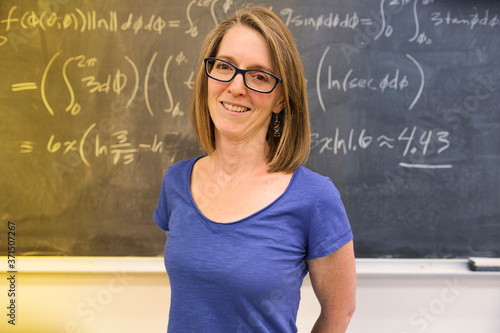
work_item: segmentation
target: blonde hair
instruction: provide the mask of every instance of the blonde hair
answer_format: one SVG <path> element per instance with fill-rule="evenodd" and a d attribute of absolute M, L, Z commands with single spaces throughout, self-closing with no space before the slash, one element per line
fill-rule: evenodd
<path fill-rule="evenodd" d="M 307 92 L 304 72 L 299 54 L 292 35 L 282 20 L 268 8 L 248 6 L 238 11 L 231 17 L 225 20 L 209 33 L 203 44 L 200 56 L 196 79 L 191 100 L 190 111 L 191 121 L 202 148 L 209 154 L 215 151 L 215 140 L 214 125 L 209 114 L 207 93 L 208 89 L 208 78 L 205 73 L 203 62 L 204 58 L 216 56 L 220 44 L 227 31 L 236 26 L 245 26 L 253 29 L 263 35 L 269 47 L 277 71 L 276 75 L 282 79 L 282 92 L 284 100 L 284 112 L 279 113 L 281 125 L 281 136 L 277 139 L 273 134 L 273 120 L 270 123 L 266 139 L 269 146 L 267 160 L 269 167 L 269 172 L 293 172 L 300 165 L 306 161 L 310 150 L 310 127 L 307 100 Z"/>

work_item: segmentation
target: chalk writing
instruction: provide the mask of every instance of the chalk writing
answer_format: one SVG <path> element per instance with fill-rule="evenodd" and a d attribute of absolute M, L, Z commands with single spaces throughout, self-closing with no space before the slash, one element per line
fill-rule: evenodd
<path fill-rule="evenodd" d="M 428 45 L 432 43 L 431 39 L 427 37 L 425 32 L 420 32 L 420 25 L 417 6 L 418 2 L 419 1 L 415 0 L 414 3 L 413 9 L 413 13 L 415 24 L 415 32 L 414 36 L 409 39 L 410 42 L 416 42 L 420 44 L 424 43 Z"/>
<path fill-rule="evenodd" d="M 380 149 L 394 150 L 398 149 L 403 157 L 418 154 L 422 157 L 441 154 L 445 151 L 450 148 L 449 132 L 441 130 L 426 130 L 413 126 L 412 128 L 406 127 L 396 135 L 381 134 L 377 136 L 370 135 L 365 128 L 358 132 L 354 129 L 348 131 L 347 137 L 342 135 L 343 130 L 336 127 L 334 136 L 323 136 L 318 133 L 312 133 L 311 138 L 311 150 L 320 154 L 330 151 L 335 155 L 346 155 L 350 152 L 356 152 L 360 150 L 366 150 L 374 146 Z M 418 167 L 406 163 L 405 167 Z M 429 164 L 429 168 L 445 168 L 434 166 Z"/>
<path fill-rule="evenodd" d="M 307 84 L 316 91 L 316 102 L 324 113 L 334 110 L 328 104 L 333 99 L 348 96 L 380 95 L 384 103 L 395 99 L 403 101 L 402 113 L 417 109 L 428 80 L 433 80 L 432 75 L 426 76 L 425 58 L 417 51 L 440 41 L 434 30 L 463 26 L 469 29 L 492 29 L 500 26 L 499 16 L 491 10 L 473 8 L 467 13 L 441 9 L 434 0 L 378 0 L 372 8 L 343 11 L 341 5 L 339 10 L 326 10 L 316 14 L 287 4 L 276 11 L 287 25 L 294 31 L 310 31 L 318 35 L 324 30 L 335 29 L 347 31 L 347 36 L 354 35 L 355 46 L 351 46 L 350 58 L 365 56 L 360 52 L 370 46 L 400 38 L 404 46 L 412 44 L 408 52 L 395 52 L 397 58 L 378 67 L 359 66 L 359 61 L 340 65 L 332 50 L 338 45 L 334 42 L 321 44 L 317 59 L 312 59 L 316 77 Z M 166 114 L 173 119 L 185 116 L 185 96 L 177 95 L 179 89 L 193 89 L 195 77 L 191 50 L 150 50 L 139 55 L 133 52 L 113 53 L 114 61 L 92 54 L 92 49 L 70 53 L 63 48 L 49 49 L 39 71 L 33 71 L 35 77 L 23 77 L 8 82 L 11 94 L 38 94 L 49 117 L 67 114 L 69 119 L 92 116 L 87 100 L 109 98 L 115 102 L 127 109 L 138 109 L 137 117 L 155 117 Z M 181 36 L 199 37 L 205 33 L 205 21 L 199 19 L 199 12 L 215 24 L 219 21 L 215 11 L 228 13 L 233 6 L 233 0 L 191 0 L 182 6 L 180 14 L 160 13 L 121 11 L 111 7 L 101 11 L 91 8 L 65 6 L 61 11 L 22 9 L 20 5 L 7 6 L 0 17 L 0 48 L 10 42 L 27 44 L 28 40 L 15 35 L 13 31 L 33 34 L 44 33 L 66 33 L 81 34 L 93 32 L 132 35 L 146 34 L 159 36 L 171 31 Z M 128 165 L 133 163 L 139 154 L 146 152 L 161 153 L 164 146 L 161 133 L 152 133 L 150 142 L 135 142 L 134 135 L 120 125 L 108 133 L 97 132 L 97 124 L 85 117 L 91 124 L 79 135 L 52 132 L 41 140 L 30 138 L 17 142 L 19 154 L 30 154 L 44 147 L 49 154 L 75 157 L 82 165 L 91 166 L 97 157 L 111 156 L 114 165 Z M 328 135 L 312 134 L 312 150 L 320 155 L 330 152 L 340 155 L 372 149 L 396 151 L 402 157 L 417 155 L 428 157 L 443 154 L 451 147 L 449 131 L 402 125 L 397 133 L 382 132 L 375 135 L 365 128 L 347 130 L 338 128 Z M 405 168 L 448 168 L 449 164 L 437 165 L 404 162 L 399 165 Z M 398 14 L 407 19 L 407 26 L 401 26 L 395 19 Z M 88 148 L 92 144 L 92 153 Z"/>
<path fill-rule="evenodd" d="M 186 17 L 190 26 L 188 30 L 184 32 L 194 37 L 198 36 L 198 27 L 193 21 L 191 12 L 193 6 L 208 8 L 209 6 L 211 15 L 215 25 L 217 25 L 218 21 L 215 13 L 214 8 L 218 0 L 192 0 L 188 5 L 186 9 Z M 229 10 L 233 4 L 233 0 L 225 0 L 223 7 L 224 13 L 228 13 Z"/>
<path fill-rule="evenodd" d="M 488 9 L 481 13 L 475 12 L 474 14 L 470 14 L 469 18 L 466 18 L 454 16 L 453 17 L 450 11 L 445 12 L 447 13 L 435 12 L 431 13 L 431 20 L 435 26 L 445 25 L 458 26 L 467 26 L 471 30 L 478 27 L 495 28 L 500 27 L 500 20 L 498 15 L 491 15 Z"/>
<path fill-rule="evenodd" d="M 135 154 L 148 152 L 161 154 L 163 150 L 163 141 L 159 140 L 157 134 L 152 135 L 152 140 L 148 142 L 136 144 L 132 144 L 129 140 L 129 133 L 126 129 L 115 131 L 109 134 L 107 138 L 103 138 L 102 132 L 92 132 L 97 127 L 95 122 L 88 127 L 80 138 L 71 138 L 67 140 L 62 140 L 53 133 L 49 138 L 46 145 L 46 151 L 52 154 L 59 153 L 63 155 L 67 155 L 72 152 L 77 153 L 83 163 L 90 167 L 91 165 L 88 158 L 92 156 L 98 157 L 102 156 L 113 155 L 113 164 L 117 166 L 120 162 L 124 165 L 128 165 L 135 161 Z M 33 153 L 36 142 L 27 141 L 23 141 L 20 145 L 20 153 Z M 103 139 L 111 140 L 110 144 L 103 144 Z M 88 148 L 94 146 L 93 150 Z"/>
<path fill-rule="evenodd" d="M 32 11 L 19 12 L 17 6 L 13 6 L 9 11 L 7 18 L 0 20 L 0 24 L 5 24 L 5 32 L 9 32 L 15 25 L 19 25 L 23 29 L 27 30 L 42 29 L 43 31 L 54 30 L 69 30 L 81 32 L 96 31 L 119 32 L 131 31 L 137 35 L 140 31 L 151 32 L 161 35 L 164 30 L 168 28 L 178 28 L 180 25 L 180 20 L 166 20 L 160 16 L 152 15 L 146 16 L 130 13 L 126 19 L 118 17 L 117 12 L 112 10 L 107 13 L 100 13 L 95 10 L 84 11 L 78 8 L 76 8 L 71 12 L 60 15 L 58 13 L 46 10 L 39 13 Z M 0 46 L 4 44 L 8 39 L 5 35 L 0 41 Z"/>
<path fill-rule="evenodd" d="M 327 90 L 340 91 L 345 93 L 349 90 L 354 89 L 358 89 L 376 91 L 382 94 L 387 90 L 403 92 L 410 84 L 410 80 L 406 74 L 401 74 L 401 70 L 397 68 L 391 73 L 387 73 L 381 78 L 377 79 L 371 76 L 364 76 L 355 74 L 352 68 L 345 74 L 339 78 L 335 77 L 332 73 L 333 65 L 324 66 L 325 59 L 331 47 L 327 47 L 322 56 L 317 70 L 316 83 L 317 94 L 319 102 L 323 111 L 326 112 L 326 108 L 323 99 L 323 95 L 321 82 L 321 75 L 324 67 L 326 67 L 327 86 Z M 405 55 L 417 69 L 419 74 L 419 88 L 408 108 L 408 111 L 412 109 L 418 101 L 424 88 L 425 82 L 425 76 L 421 65 L 410 54 Z"/>
<path fill-rule="evenodd" d="M 123 93 L 129 87 L 130 94 L 126 104 L 129 108 L 136 97 L 141 85 L 141 78 L 138 67 L 132 59 L 127 56 L 123 57 L 130 66 L 128 69 L 115 68 L 112 72 L 100 77 L 83 72 L 80 81 L 87 90 L 88 94 L 107 94 L 112 93 L 119 95 Z M 155 89 L 162 84 L 167 95 L 170 107 L 164 109 L 164 112 L 171 114 L 173 118 L 184 115 L 184 111 L 181 110 L 179 102 L 174 103 L 174 99 L 168 81 L 168 71 L 173 55 L 169 56 L 165 64 L 162 72 L 153 70 L 153 66 L 159 53 L 155 52 L 152 56 L 146 69 L 143 78 L 144 101 L 147 110 L 150 116 L 154 116 L 154 111 L 151 105 L 150 100 L 149 91 Z M 69 103 L 63 110 L 74 116 L 78 115 L 82 109 L 82 105 L 78 100 L 75 91 L 80 89 L 75 89 L 74 84 L 70 81 L 68 73 L 70 71 L 74 72 L 77 70 L 89 70 L 95 67 L 98 62 L 98 59 L 84 55 L 75 56 L 67 58 L 63 63 L 61 70 L 61 75 L 63 79 L 69 95 Z M 50 115 L 55 116 L 57 108 L 52 105 L 47 96 L 47 88 L 53 86 L 48 83 L 49 74 L 54 70 L 53 67 L 61 54 L 60 52 L 56 52 L 51 58 L 46 66 L 40 81 L 40 94 L 44 105 Z M 37 90 L 38 86 L 36 82 L 24 82 L 22 83 L 13 83 L 11 86 L 11 92 L 19 92 L 29 90 Z M 187 59 L 182 51 L 176 56 L 176 62 L 178 66 L 187 62 Z M 192 82 L 193 72 L 185 83 L 192 90 Z"/>
<path fill-rule="evenodd" d="M 27 90 L 34 90 L 38 88 L 35 82 L 24 82 L 26 83 L 21 83 L 13 84 L 11 85 L 12 89 L 11 89 L 13 92 Z"/>
<path fill-rule="evenodd" d="M 24 154 L 25 153 L 30 153 L 32 152 L 34 148 L 35 142 L 29 141 L 22 141 L 20 145 L 20 153 Z"/>
<path fill-rule="evenodd" d="M 323 27 L 328 28 L 345 28 L 354 30 L 360 24 L 371 24 L 371 20 L 367 19 L 361 20 L 356 12 L 352 13 L 353 14 L 348 13 L 341 17 L 341 14 L 332 12 L 327 15 L 322 14 L 317 17 L 304 17 L 301 15 L 294 15 L 294 10 L 290 8 L 285 8 L 279 13 L 282 15 L 287 26 L 294 26 L 313 27 L 316 31 Z"/>
<path fill-rule="evenodd" d="M 353 74 L 354 69 L 351 68 L 341 79 L 332 78 L 332 68 L 331 64 L 328 68 L 328 85 L 327 83 L 328 90 L 335 90 L 347 92 L 348 90 L 357 88 L 378 91 L 384 93 L 386 89 L 398 90 L 401 91 L 408 87 L 409 82 L 406 74 L 400 78 L 400 70 L 396 69 L 393 73 L 387 74 L 381 79 L 375 82 L 376 79 L 372 77 L 360 78 Z"/>

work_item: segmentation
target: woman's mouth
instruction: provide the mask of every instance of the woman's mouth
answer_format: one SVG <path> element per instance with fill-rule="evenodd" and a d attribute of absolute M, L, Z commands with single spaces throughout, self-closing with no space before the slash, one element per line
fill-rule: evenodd
<path fill-rule="evenodd" d="M 222 102 L 222 105 L 227 109 L 234 112 L 245 112 L 250 110 L 250 109 L 245 107 L 233 105 L 225 102 Z"/>

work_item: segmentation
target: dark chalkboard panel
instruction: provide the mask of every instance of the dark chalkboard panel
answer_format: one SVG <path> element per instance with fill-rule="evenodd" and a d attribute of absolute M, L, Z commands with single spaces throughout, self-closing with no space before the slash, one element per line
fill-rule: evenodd
<path fill-rule="evenodd" d="M 500 14 L 500 3 L 493 1 L 388 0 L 370 1 L 295 1 L 271 1 L 267 3 L 288 25 L 298 43 L 307 75 L 312 126 L 312 152 L 307 167 L 331 177 L 341 192 L 354 231 L 357 257 L 435 257 L 500 256 Z M 234 11 L 239 2 L 217 0 L 195 1 L 53 1 L 41 2 L 2 1 L 0 5 L 0 87 L 1 219 L 6 226 L 8 219 L 17 223 L 18 255 L 153 256 L 163 253 L 164 236 L 151 220 L 163 175 L 171 163 L 201 154 L 188 120 L 188 102 L 199 49 L 204 35 L 219 20 Z"/>

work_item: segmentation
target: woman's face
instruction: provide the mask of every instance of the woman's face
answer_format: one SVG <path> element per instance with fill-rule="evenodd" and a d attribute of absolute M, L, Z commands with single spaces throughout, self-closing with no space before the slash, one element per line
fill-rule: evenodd
<path fill-rule="evenodd" d="M 208 78 L 208 103 L 210 115 L 215 127 L 216 143 L 223 138 L 238 142 L 265 142 L 266 134 L 272 114 L 282 111 L 283 105 L 283 98 L 281 92 L 281 87 L 279 83 L 272 92 L 267 94 L 254 91 L 245 86 L 243 76 L 238 74 L 229 82 L 222 82 Z M 236 26 L 227 31 L 220 44 L 216 57 L 227 61 L 242 69 L 260 69 L 276 74 L 270 51 L 264 37 L 256 31 L 250 28 L 242 26 Z"/>

